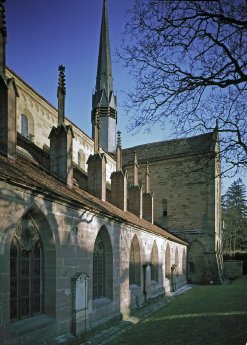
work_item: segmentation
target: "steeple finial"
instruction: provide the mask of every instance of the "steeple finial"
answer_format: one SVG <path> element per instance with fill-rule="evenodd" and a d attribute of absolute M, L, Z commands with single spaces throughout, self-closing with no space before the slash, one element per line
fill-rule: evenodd
<path fill-rule="evenodd" d="M 117 133 L 117 147 L 118 147 L 122 148 L 121 141 L 121 132 L 120 129 Z"/>
<path fill-rule="evenodd" d="M 218 117 L 216 120 L 216 124 L 214 130 L 214 131 L 218 131 L 219 130 L 218 119 Z"/>
<path fill-rule="evenodd" d="M 5 0 L 0 0 L 0 73 L 3 75 L 5 75 L 6 57 L 6 50 L 7 34 L 6 23 L 5 10 L 4 6 Z"/>
<path fill-rule="evenodd" d="M 58 125 L 64 123 L 65 113 L 65 97 L 66 93 L 65 82 L 65 67 L 62 65 L 60 65 L 58 69 L 59 73 L 58 87 L 57 91 L 58 103 Z"/>
<path fill-rule="evenodd" d="M 134 154 L 134 164 L 137 165 L 138 165 L 137 151 L 135 149 Z"/>
<path fill-rule="evenodd" d="M 146 162 L 146 173 L 145 178 L 146 176 L 146 182 L 145 186 L 146 190 L 145 191 L 146 193 L 150 193 L 150 175 L 149 168 L 149 164 L 150 163 Z"/>
<path fill-rule="evenodd" d="M 134 181 L 134 186 L 137 186 L 138 184 L 138 177 L 139 171 L 137 155 L 137 151 L 135 149 L 134 154 L 134 165 L 133 170 L 134 168 L 133 174 L 134 179 L 133 183 Z"/>

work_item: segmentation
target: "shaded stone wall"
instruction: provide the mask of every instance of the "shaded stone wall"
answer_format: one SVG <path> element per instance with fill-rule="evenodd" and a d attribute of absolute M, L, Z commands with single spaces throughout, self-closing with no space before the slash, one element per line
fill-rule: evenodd
<path fill-rule="evenodd" d="M 207 282 L 211 280 L 216 282 L 220 281 L 222 272 L 221 229 L 220 178 L 215 178 L 219 171 L 219 161 L 211 157 L 196 156 L 192 157 L 185 157 L 153 162 L 149 162 L 150 178 L 150 189 L 154 194 L 154 222 L 165 228 L 189 242 L 199 241 L 203 247 L 204 266 L 197 270 L 198 274 L 193 275 L 195 281 L 200 282 L 202 281 Z M 145 178 L 146 164 L 139 163 L 139 180 L 140 184 L 145 184 Z M 129 184 L 133 179 L 133 175 L 131 167 L 127 167 L 129 174 Z M 163 205 L 165 201 L 167 204 L 167 215 L 163 215 Z"/>
<path fill-rule="evenodd" d="M 1 219 L 0 228 L 0 335 L 3 345 L 44 343 L 48 338 L 59 343 L 59 337 L 67 337 L 75 340 L 71 333 L 75 326 L 75 320 L 78 320 L 77 330 L 82 331 L 94 328 L 105 322 L 127 314 L 130 309 L 142 304 L 145 299 L 144 293 L 143 266 L 146 262 L 150 262 L 150 257 L 153 244 L 155 239 L 158 249 L 159 281 L 155 282 L 148 281 L 146 287 L 147 293 L 145 298 L 151 298 L 160 294 L 170 292 L 170 282 L 165 276 L 165 256 L 164 249 L 168 241 L 162 237 L 124 225 L 117 221 L 96 215 L 91 212 L 73 207 L 57 201 L 52 202 L 44 199 L 42 195 L 33 195 L 23 188 L 14 188 L 7 183 L 1 182 L 0 189 L 0 215 Z M 44 273 L 45 281 L 44 310 L 42 314 L 16 322 L 10 322 L 10 283 L 9 279 L 10 271 L 10 245 L 19 219 L 28 212 L 32 218 L 39 230 L 44 249 Z M 112 286 L 105 298 L 93 299 L 93 254 L 96 237 L 103 227 L 109 241 L 107 245 L 112 250 Z M 73 313 L 72 306 L 73 299 L 72 292 L 72 282 L 75 275 L 82 272 L 88 275 L 87 311 L 76 314 L 79 318 L 72 318 Z M 138 239 L 141 250 L 141 275 L 140 286 L 129 286 L 129 252 L 131 240 L 135 234 Z M 182 274 L 182 257 L 185 246 L 169 241 L 171 249 L 171 266 L 175 261 L 175 252 L 178 251 L 178 258 L 181 275 L 177 278 L 181 285 L 185 283 L 185 274 Z"/>

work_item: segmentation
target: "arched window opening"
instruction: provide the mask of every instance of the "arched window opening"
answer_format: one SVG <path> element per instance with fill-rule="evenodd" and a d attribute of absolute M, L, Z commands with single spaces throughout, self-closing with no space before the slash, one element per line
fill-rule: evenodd
<path fill-rule="evenodd" d="M 165 260 L 165 277 L 168 279 L 170 279 L 171 275 L 171 269 L 170 252 L 170 247 L 169 242 L 166 247 Z"/>
<path fill-rule="evenodd" d="M 133 241 L 132 239 L 130 250 L 129 269 L 129 283 L 130 285 L 134 284 L 136 285 L 140 285 L 140 273 L 141 269 L 140 254 L 140 249 L 138 240 L 136 236 L 134 236 Z"/>
<path fill-rule="evenodd" d="M 25 114 L 21 114 L 21 132 L 22 136 L 25 136 L 23 137 L 28 138 L 29 133 L 28 124 L 28 119 L 26 115 Z"/>
<path fill-rule="evenodd" d="M 97 299 L 99 298 L 106 297 L 112 300 L 113 292 L 113 258 L 112 247 L 110 237 L 106 228 L 102 227 L 97 236 L 95 241 L 93 255 L 93 299 Z"/>
<path fill-rule="evenodd" d="M 10 317 L 11 321 L 20 320 L 27 317 L 31 317 L 43 312 L 43 248 L 38 229 L 31 217 L 29 215 L 25 215 L 17 224 L 17 228 L 11 243 L 10 252 Z"/>
<path fill-rule="evenodd" d="M 151 257 L 151 280 L 158 282 L 158 250 L 156 242 L 155 241 L 152 248 Z"/>
<path fill-rule="evenodd" d="M 99 234 L 95 242 L 93 257 L 93 297 L 94 299 L 98 298 L 106 296 L 105 295 L 105 252 L 104 245 L 102 237 Z"/>

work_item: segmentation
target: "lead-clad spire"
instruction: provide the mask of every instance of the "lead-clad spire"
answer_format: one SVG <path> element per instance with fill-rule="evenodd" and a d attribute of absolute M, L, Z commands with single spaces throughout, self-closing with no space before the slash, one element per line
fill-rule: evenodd
<path fill-rule="evenodd" d="M 116 137 L 116 119 L 117 115 L 116 108 L 116 96 L 114 95 L 113 88 L 112 70 L 109 33 L 108 21 L 107 2 L 104 0 L 102 13 L 102 17 L 100 39 L 97 71 L 95 91 L 92 98 L 92 132 L 94 137 L 94 123 L 97 110 L 100 109 L 100 124 L 101 122 L 100 140 L 99 144 L 106 152 L 115 152 L 116 148 L 115 135 Z"/>
<path fill-rule="evenodd" d="M 96 81 L 96 91 L 105 90 L 108 99 L 112 90 L 113 92 L 112 71 L 111 61 L 110 42 L 109 35 L 108 18 L 107 5 L 106 0 L 104 0 L 102 15 L 100 42 L 98 60 L 97 74 Z"/>

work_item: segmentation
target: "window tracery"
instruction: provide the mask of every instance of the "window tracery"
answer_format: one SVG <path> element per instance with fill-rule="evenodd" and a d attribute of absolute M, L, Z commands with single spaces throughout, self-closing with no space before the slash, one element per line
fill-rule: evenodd
<path fill-rule="evenodd" d="M 26 215 L 18 221 L 11 245 L 10 250 L 10 318 L 12 321 L 30 317 L 42 312 L 42 302 L 43 298 L 42 294 L 43 272 L 43 250 L 39 232 L 37 226 L 29 215 Z"/>
<path fill-rule="evenodd" d="M 105 250 L 103 240 L 102 238 L 99 234 L 96 239 L 94 247 L 93 260 L 93 297 L 94 299 L 104 297 L 105 295 Z"/>

